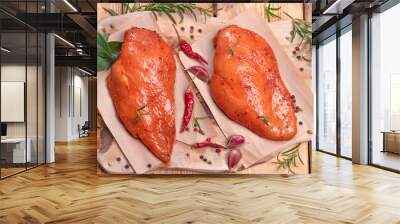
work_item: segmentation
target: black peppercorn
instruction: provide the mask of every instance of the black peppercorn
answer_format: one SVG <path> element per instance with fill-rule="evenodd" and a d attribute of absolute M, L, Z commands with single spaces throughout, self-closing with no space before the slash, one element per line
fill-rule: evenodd
<path fill-rule="evenodd" d="M 150 168 L 153 166 L 151 164 L 147 164 L 147 167 Z"/>
<path fill-rule="evenodd" d="M 124 166 L 125 169 L 128 169 L 129 167 L 128 163 L 127 165 Z"/>
<path fill-rule="evenodd" d="M 120 159 L 122 158 L 118 157 L 115 159 L 119 162 L 122 160 Z"/>

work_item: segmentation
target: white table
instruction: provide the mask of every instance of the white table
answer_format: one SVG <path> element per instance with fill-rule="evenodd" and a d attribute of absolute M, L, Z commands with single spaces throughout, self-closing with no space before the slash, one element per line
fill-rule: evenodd
<path fill-rule="evenodd" d="M 1 139 L 2 149 L 3 151 L 3 147 L 13 147 L 12 149 L 13 153 L 12 154 L 13 158 L 12 159 L 12 163 L 20 163 L 31 162 L 31 145 L 32 143 L 30 138 L 27 138 L 26 142 L 28 143 L 25 152 L 25 138 L 4 138 L 6 139 Z"/>

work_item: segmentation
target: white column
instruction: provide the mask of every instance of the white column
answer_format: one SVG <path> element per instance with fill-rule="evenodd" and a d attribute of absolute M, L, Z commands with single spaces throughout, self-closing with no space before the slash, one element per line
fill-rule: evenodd
<path fill-rule="evenodd" d="M 363 164 L 368 164 L 368 37 L 368 15 L 365 14 L 353 20 L 352 29 L 353 32 L 352 37 L 352 60 L 353 64 L 352 69 L 353 69 L 352 92 L 353 96 L 352 105 L 352 159 L 354 163 Z"/>
<path fill-rule="evenodd" d="M 50 33 L 46 35 L 46 97 L 46 163 L 50 163 L 55 162 L 55 147 L 54 143 L 55 127 L 55 47 L 54 34 Z M 46 12 L 54 12 L 54 7 L 51 1 L 46 1 Z"/>
<path fill-rule="evenodd" d="M 51 163 L 55 161 L 55 147 L 54 143 L 55 127 L 55 69 L 54 71 L 55 65 L 55 57 L 54 50 L 55 46 L 54 39 L 54 34 L 47 34 L 46 39 L 46 45 L 47 49 L 46 56 L 46 61 L 47 65 L 46 70 L 46 116 L 47 114 L 46 121 L 46 146 L 47 144 L 46 153 L 46 163 Z"/>

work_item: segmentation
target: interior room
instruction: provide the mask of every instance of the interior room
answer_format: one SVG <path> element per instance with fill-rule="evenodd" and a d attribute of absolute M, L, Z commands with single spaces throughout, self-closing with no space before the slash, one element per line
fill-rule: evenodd
<path fill-rule="evenodd" d="M 273 1 L 252 3 L 206 2 L 133 2 L 92 0 L 0 0 L 0 117 L 1 131 L 0 158 L 0 223 L 274 223 L 400 223 L 400 107 L 400 66 L 397 55 L 400 50 L 399 36 L 400 4 L 398 0 L 341 0 Z M 247 12 L 255 12 L 250 18 L 261 18 L 257 23 L 245 22 L 249 27 L 266 26 L 271 33 L 254 32 L 275 46 L 270 46 L 277 73 L 282 72 L 281 58 L 290 62 L 284 66 L 290 74 L 282 74 L 284 87 L 291 89 L 286 77 L 300 74 L 310 92 L 310 122 L 300 118 L 304 112 L 298 105 L 302 95 L 288 94 L 296 119 L 294 125 L 299 131 L 310 125 L 304 132 L 304 140 L 268 155 L 268 161 L 254 156 L 253 164 L 247 166 L 244 147 L 255 143 L 265 151 L 273 149 L 253 142 L 254 138 L 231 138 L 214 114 L 226 114 L 223 107 L 208 103 L 215 98 L 203 96 L 215 74 L 206 69 L 218 63 L 216 54 L 204 55 L 210 49 L 197 44 L 209 38 L 214 53 L 214 37 L 220 29 Z M 176 78 L 174 88 L 178 89 L 182 73 L 191 82 L 182 89 L 185 95 L 171 94 L 177 105 L 176 139 L 173 144 L 185 145 L 189 151 L 174 148 L 165 163 L 151 149 L 143 155 L 137 153 L 147 135 L 135 136 L 123 121 L 128 114 L 130 128 L 153 119 L 147 103 L 138 109 L 129 101 L 118 108 L 114 95 L 123 96 L 139 79 L 128 79 L 129 72 L 121 72 L 117 77 L 120 85 L 111 93 L 103 94 L 111 76 L 114 63 L 122 56 L 122 50 L 137 50 L 133 45 L 124 48 L 122 30 L 131 28 L 138 23 L 146 24 L 141 29 L 155 26 L 154 30 L 171 49 L 170 53 L 176 61 Z M 233 49 L 236 45 L 228 45 L 222 65 L 233 73 L 239 71 L 245 73 L 259 68 L 254 66 L 232 68 L 244 61 L 230 62 L 244 52 Z M 183 57 L 192 58 L 182 48 L 182 39 L 205 71 L 190 72 Z M 144 78 L 155 72 L 149 68 L 159 57 L 148 60 L 149 53 L 138 57 L 148 62 L 132 64 L 133 59 L 124 63 L 134 68 L 145 66 Z M 214 144 L 212 150 L 196 143 L 188 144 L 178 137 L 181 133 L 199 135 L 202 144 Z M 170 166 L 194 158 L 200 164 L 198 169 L 171 168 Z M 259 112 L 252 118 L 272 130 L 274 119 Z M 219 127 L 211 137 L 200 133 L 210 131 L 203 125 L 204 119 L 210 119 L 212 127 Z M 185 116 L 200 111 L 199 106 L 203 107 L 205 115 L 191 117 L 185 125 Z M 214 161 L 223 161 L 221 170 L 204 171 L 203 167 L 218 166 Z M 219 144 L 213 142 L 219 130 L 228 142 Z M 247 100 L 258 109 L 260 102 L 255 94 Z M 226 101 L 241 97 L 234 92 L 221 97 Z M 255 91 L 249 78 L 242 80 L 246 88 Z M 263 63 L 262 57 L 271 55 L 264 53 L 249 63 Z M 141 48 L 145 52 L 157 52 L 166 48 Z M 138 165 L 130 161 L 139 157 L 148 159 Z M 232 125 L 234 131 L 253 128 Z M 199 103 L 190 109 L 188 98 Z M 246 115 L 248 108 L 244 107 L 236 115 Z M 274 147 L 287 142 L 274 139 Z M 164 134 L 170 126 L 162 126 L 160 133 Z M 164 149 L 170 141 L 156 145 Z M 129 141 L 119 138 L 119 134 L 130 137 Z M 166 97 L 164 109 L 171 108 Z M 302 39 L 296 46 L 292 40 L 296 38 Z M 263 70 L 267 75 L 272 71 L 269 67 Z M 221 84 L 217 90 L 225 90 L 226 86 Z M 207 59 L 205 63 L 199 60 L 203 56 Z M 158 91 L 157 96 L 162 97 L 163 91 Z M 142 43 L 152 42 L 150 37 Z M 155 77 L 146 79 L 151 83 Z M 198 88 L 203 83 L 207 88 Z M 161 126 L 153 126 L 153 131 Z"/>
<path fill-rule="evenodd" d="M 1 159 L 1 178 L 13 175 L 38 166 L 45 163 L 45 75 L 44 71 L 45 61 L 45 35 L 32 27 L 28 27 L 21 24 L 14 24 L 13 29 L 6 29 L 9 27 L 2 27 L 1 32 L 1 83 Z M 2 20 L 11 20 L 11 16 L 3 13 L 1 15 Z M 33 11 L 37 9 L 30 6 L 29 10 Z"/>

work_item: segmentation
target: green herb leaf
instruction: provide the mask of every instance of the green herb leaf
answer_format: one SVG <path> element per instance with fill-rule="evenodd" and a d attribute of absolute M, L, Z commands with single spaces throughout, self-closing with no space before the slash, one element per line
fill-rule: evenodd
<path fill-rule="evenodd" d="M 278 166 L 278 169 L 282 169 L 280 168 L 286 169 L 287 167 L 288 171 L 288 174 L 293 173 L 291 174 L 295 174 L 295 172 L 293 170 L 293 168 L 298 166 L 297 160 L 298 161 L 303 165 L 304 165 L 304 163 L 300 155 L 300 145 L 302 144 L 298 144 L 293 147 L 285 151 L 281 152 L 277 155 L 277 161 L 272 163 L 279 165 Z"/>
<path fill-rule="evenodd" d="M 138 11 L 151 11 L 157 20 L 157 13 L 166 15 L 174 24 L 178 24 L 173 14 L 177 13 L 180 19 L 178 23 L 182 23 L 184 18 L 184 14 L 192 15 L 197 23 L 197 17 L 195 11 L 197 11 L 205 17 L 205 21 L 206 23 L 206 18 L 212 15 L 212 8 L 208 9 L 196 6 L 196 4 L 192 3 L 153 3 L 144 5 L 140 5 L 140 3 L 134 3 L 132 7 L 130 7 L 131 3 L 124 3 L 123 8 L 123 13 L 130 13 Z"/>
<path fill-rule="evenodd" d="M 269 126 L 269 118 L 267 116 L 263 115 L 262 116 L 258 116 L 258 118 L 263 120 L 264 123 L 268 126 Z"/>
<path fill-rule="evenodd" d="M 199 120 L 202 120 L 210 118 L 206 116 L 207 117 L 194 117 L 193 122 L 193 126 L 196 128 L 198 128 L 200 134 L 205 135 L 205 133 L 202 129 L 200 125 Z"/>
<path fill-rule="evenodd" d="M 108 36 L 97 33 L 97 69 L 98 71 L 107 70 L 114 62 L 118 57 L 120 53 L 120 51 L 122 44 L 121 42 L 108 42 Z"/>
<path fill-rule="evenodd" d="M 145 105 L 143 106 L 138 109 L 137 109 L 135 118 L 134 123 L 134 124 L 138 124 L 138 123 L 141 119 L 142 116 L 148 113 L 144 113 L 144 109 L 145 109 L 147 105 Z"/>
<path fill-rule="evenodd" d="M 267 18 L 268 22 L 270 22 L 273 17 L 279 18 L 281 17 L 277 15 L 276 12 L 280 10 L 280 7 L 276 8 L 271 7 L 271 4 L 267 4 L 269 5 L 265 7 L 265 15 Z"/>
<path fill-rule="evenodd" d="M 107 70 L 111 65 L 109 60 L 107 60 L 104 58 L 98 56 L 97 59 L 97 70 L 100 71 Z"/>
<path fill-rule="evenodd" d="M 299 47 L 301 47 L 301 52 L 302 52 L 306 49 L 310 49 L 312 45 L 312 26 L 310 22 L 304 20 L 298 19 L 296 19 L 289 15 L 288 13 L 284 12 L 292 21 L 292 29 L 290 32 L 290 42 L 293 43 L 297 35 L 298 36 L 300 37 L 300 43 Z"/>
<path fill-rule="evenodd" d="M 105 8 L 103 7 L 104 10 L 112 16 L 115 16 L 120 15 L 112 9 L 108 8 Z"/>

